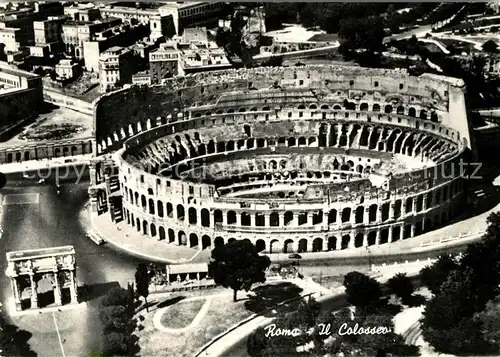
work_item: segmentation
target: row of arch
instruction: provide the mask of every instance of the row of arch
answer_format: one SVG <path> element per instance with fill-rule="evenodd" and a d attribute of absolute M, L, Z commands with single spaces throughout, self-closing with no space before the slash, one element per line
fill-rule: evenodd
<path fill-rule="evenodd" d="M 408 109 L 402 105 L 395 107 L 389 104 L 383 104 L 375 103 L 371 106 L 366 102 L 358 103 L 351 102 L 346 99 L 342 104 L 330 104 L 312 103 L 306 106 L 305 104 L 300 104 L 296 107 L 299 111 L 308 109 L 311 110 L 354 110 L 365 111 L 380 112 L 382 111 L 387 114 L 392 114 L 405 115 L 416 118 L 423 119 L 429 119 L 434 122 L 438 122 L 438 114 L 434 111 L 429 111 L 425 109 L 419 109 L 410 106 Z M 233 108 L 228 108 L 224 110 L 219 109 L 214 113 L 210 111 L 203 112 L 199 111 L 195 112 L 190 112 L 190 117 L 198 118 L 202 116 L 210 117 L 214 114 L 219 115 L 226 114 L 253 112 L 264 112 L 272 110 L 269 105 L 258 107 L 254 106 L 250 108 L 241 107 L 237 109 Z M 291 117 L 291 111 L 288 116 Z M 283 109 L 286 111 L 286 107 Z"/>
<path fill-rule="evenodd" d="M 272 253 L 313 252 L 339 250 L 385 244 L 417 236 L 440 226 L 458 211 L 457 205 L 450 205 L 414 222 L 400 223 L 372 230 L 363 230 L 355 233 L 349 232 L 345 234 L 311 238 L 263 239 L 252 239 L 258 251 Z M 134 213 L 124 209 L 124 215 L 128 224 L 144 235 L 162 241 L 201 250 L 213 248 L 216 244 L 224 244 L 235 239 L 218 236 L 213 239 L 210 235 L 201 233 L 187 233 L 182 229 L 176 232 L 171 228 L 165 228 L 134 216 Z"/>
<path fill-rule="evenodd" d="M 178 134 L 169 142 L 163 139 L 147 146 L 136 155 L 138 159 L 154 167 L 153 172 L 173 170 L 174 166 L 180 163 L 187 165 L 187 161 L 213 154 L 239 150 L 245 150 L 258 148 L 288 146 L 351 147 L 358 148 L 365 147 L 371 150 L 396 153 L 415 157 L 420 156 L 429 158 L 433 160 L 439 160 L 451 155 L 457 150 L 455 146 L 430 134 L 418 133 L 411 131 L 404 131 L 399 128 L 394 129 L 385 127 L 362 126 L 357 124 L 347 126 L 343 124 L 332 125 L 333 130 L 322 123 L 318 137 L 299 137 L 298 142 L 295 137 L 282 137 L 277 140 L 273 138 L 249 138 L 236 141 L 232 140 L 216 142 L 212 139 L 206 144 L 200 142 L 199 134 L 195 133 L 194 141 L 187 133 L 182 139 Z"/>
<path fill-rule="evenodd" d="M 417 214 L 440 206 L 459 194 L 462 189 L 463 181 L 458 179 L 422 194 L 377 204 L 363 205 L 363 201 L 358 207 L 345 207 L 341 210 L 333 209 L 323 212 L 323 210 L 312 210 L 299 212 L 289 211 L 279 212 L 275 211 L 267 213 L 261 212 L 250 213 L 243 210 L 238 213 L 233 210 L 214 209 L 211 213 L 207 208 L 198 209 L 194 207 L 186 207 L 182 204 L 174 205 L 170 202 L 164 202 L 134 191 L 123 185 L 122 190 L 126 208 L 129 204 L 141 208 L 146 213 L 161 218 L 168 217 L 193 225 L 199 225 L 203 227 L 211 227 L 218 224 L 223 225 L 235 225 L 245 227 L 272 227 L 326 224 L 367 224 L 384 222 L 411 214 Z"/>
<path fill-rule="evenodd" d="M 6 163 L 20 162 L 46 158 L 50 157 L 45 155 L 41 157 L 39 156 L 40 152 L 36 150 L 21 150 L 13 152 L 6 152 Z M 55 147 L 53 150 L 53 155 L 49 158 L 56 157 L 65 157 L 92 153 L 92 145 L 85 145 L 85 148 L 83 150 L 74 145 L 70 146 Z M 46 151 L 49 152 L 49 150 Z"/>

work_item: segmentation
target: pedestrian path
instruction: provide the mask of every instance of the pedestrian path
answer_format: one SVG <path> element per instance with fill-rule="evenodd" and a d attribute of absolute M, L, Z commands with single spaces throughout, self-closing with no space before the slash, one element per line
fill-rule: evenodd
<path fill-rule="evenodd" d="M 119 248 L 120 249 L 138 257 L 150 260 L 169 264 L 190 263 L 207 261 L 211 251 L 206 249 L 203 251 L 196 249 L 178 245 L 164 241 L 158 241 L 143 235 L 125 222 L 114 223 L 110 222 L 108 215 L 105 214 L 92 217 L 92 229 L 107 242 Z"/>

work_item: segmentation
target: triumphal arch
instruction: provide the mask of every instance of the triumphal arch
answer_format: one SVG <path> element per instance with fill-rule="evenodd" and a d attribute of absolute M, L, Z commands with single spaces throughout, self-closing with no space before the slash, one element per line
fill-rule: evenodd
<path fill-rule="evenodd" d="M 78 303 L 76 276 L 76 270 L 75 251 L 73 246 L 50 247 L 49 248 L 15 251 L 6 253 L 8 264 L 6 274 L 10 279 L 15 302 L 16 310 L 35 309 L 53 306 L 58 306 Z"/>

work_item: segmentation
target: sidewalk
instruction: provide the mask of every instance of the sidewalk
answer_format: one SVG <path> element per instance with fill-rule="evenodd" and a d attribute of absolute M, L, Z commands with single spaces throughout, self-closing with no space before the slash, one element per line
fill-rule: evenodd
<path fill-rule="evenodd" d="M 175 245 L 174 243 L 166 243 L 166 241 L 158 241 L 154 239 L 146 237 L 123 221 L 116 224 L 109 221 L 108 215 L 104 214 L 96 217 L 91 218 L 92 229 L 107 242 L 132 255 L 154 261 L 169 264 L 192 263 L 207 262 L 211 251 L 207 249 L 200 251 L 198 249 Z"/>
<path fill-rule="evenodd" d="M 42 170 L 59 167 L 88 164 L 92 158 L 94 154 L 87 154 L 83 155 L 71 156 L 65 157 L 61 157 L 50 159 L 32 160 L 28 161 L 11 163 L 5 164 L 0 164 L 0 172 L 5 174 L 21 172 L 27 172 L 31 171 Z"/>

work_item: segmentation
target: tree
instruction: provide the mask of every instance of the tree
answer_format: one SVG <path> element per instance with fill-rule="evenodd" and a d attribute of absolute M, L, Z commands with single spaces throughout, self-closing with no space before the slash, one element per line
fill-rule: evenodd
<path fill-rule="evenodd" d="M 99 318 L 103 327 L 103 336 L 101 349 L 101 353 L 105 355 L 113 355 L 117 356 L 124 355 L 134 355 L 137 349 L 137 338 L 133 333 L 137 325 L 137 321 L 134 317 L 135 308 L 137 305 L 133 292 L 133 287 L 129 284 L 127 289 L 119 287 L 112 288 L 108 292 L 100 301 L 99 306 Z"/>
<path fill-rule="evenodd" d="M 233 290 L 233 301 L 237 301 L 237 290 L 243 290 L 248 291 L 253 283 L 264 283 L 266 280 L 265 275 L 265 271 L 270 265 L 270 259 L 266 256 L 260 256 L 257 251 L 255 246 L 250 241 L 244 240 L 235 240 L 224 245 L 220 245 L 212 250 L 211 261 L 209 265 L 209 269 L 216 284 Z"/>
<path fill-rule="evenodd" d="M 410 278 L 406 274 L 402 273 L 399 273 L 389 279 L 388 284 L 389 287 L 394 294 L 399 297 L 404 301 L 407 301 L 411 297 L 415 290 L 412 282 Z"/>
<path fill-rule="evenodd" d="M 127 317 L 126 308 L 122 306 L 108 306 L 99 308 L 99 318 L 103 326 L 103 330 L 106 332 L 118 332 L 127 331 L 130 326 L 130 321 Z"/>
<path fill-rule="evenodd" d="M 354 306 L 364 308 L 378 301 L 382 295 L 381 286 L 376 280 L 359 272 L 354 271 L 347 274 L 344 279 L 344 285 L 346 289 L 347 301 Z"/>
<path fill-rule="evenodd" d="M 149 312 L 148 306 L 147 299 L 149 293 L 149 289 L 150 279 L 147 266 L 143 263 L 139 263 L 136 271 L 135 276 L 136 290 L 138 295 L 144 297 L 146 307 L 146 311 Z"/>
<path fill-rule="evenodd" d="M 427 286 L 431 292 L 435 294 L 439 292 L 442 284 L 448 277 L 449 273 L 454 270 L 458 269 L 458 265 L 454 258 L 447 255 L 439 256 L 439 259 L 430 266 L 426 267 L 420 271 L 420 278 L 423 285 Z"/>
<path fill-rule="evenodd" d="M 486 341 L 496 347 L 497 351 L 500 347 L 500 296 L 497 296 L 496 298 L 488 302 L 485 309 L 477 315 L 477 319 L 481 325 L 481 329 L 484 337 Z"/>
<path fill-rule="evenodd" d="M 110 356 L 124 356 L 129 355 L 127 338 L 123 333 L 115 332 L 111 332 L 111 333 L 104 335 L 103 338 L 101 351 L 103 355 Z"/>

